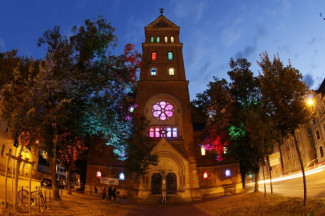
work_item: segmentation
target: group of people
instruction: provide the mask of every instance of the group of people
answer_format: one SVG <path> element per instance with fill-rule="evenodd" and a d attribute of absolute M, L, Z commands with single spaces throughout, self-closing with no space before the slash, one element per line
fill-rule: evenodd
<path fill-rule="evenodd" d="M 114 202 L 117 198 L 119 194 L 119 191 L 117 191 L 116 187 L 112 188 L 112 186 L 109 186 L 108 190 L 106 186 L 104 186 L 102 193 L 102 199 L 105 200 L 106 196 L 107 193 L 107 199 L 109 200 L 113 200 Z"/>

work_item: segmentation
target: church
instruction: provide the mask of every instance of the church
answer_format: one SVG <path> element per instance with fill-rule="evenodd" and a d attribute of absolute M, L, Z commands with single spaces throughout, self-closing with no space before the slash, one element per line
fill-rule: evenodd
<path fill-rule="evenodd" d="M 242 188 L 239 164 L 233 161 L 218 162 L 214 154 L 205 150 L 197 140 L 204 127 L 205 120 L 190 102 L 188 86 L 189 82 L 186 78 L 182 49 L 183 45 L 179 38 L 180 27 L 175 24 L 164 16 L 161 9 L 161 15 L 155 20 L 145 27 L 145 39 L 142 45 L 142 57 L 143 65 L 137 85 L 137 92 L 136 96 L 137 112 L 144 115 L 150 122 L 148 136 L 154 144 L 152 153 L 158 155 L 158 166 L 150 166 L 144 175 L 138 176 L 135 181 L 124 174 L 123 162 L 110 159 L 109 152 L 101 151 L 93 144 L 89 148 L 85 191 L 93 192 L 95 187 L 100 188 L 106 184 L 117 186 L 121 196 L 132 197 L 139 201 L 154 201 L 160 199 L 163 189 L 167 194 L 167 200 L 172 202 L 197 200 L 207 197 L 222 196 L 241 192 Z"/>

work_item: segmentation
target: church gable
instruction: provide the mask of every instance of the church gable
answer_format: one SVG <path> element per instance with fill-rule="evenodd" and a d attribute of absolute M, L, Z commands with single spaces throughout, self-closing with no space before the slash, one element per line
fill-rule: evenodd
<path fill-rule="evenodd" d="M 166 30 L 166 28 L 170 29 L 174 29 L 178 30 L 179 28 L 178 26 L 168 19 L 163 15 L 160 15 L 159 17 L 147 26 L 145 27 L 146 31 L 149 30 L 157 30 L 161 28 L 162 30 Z"/>

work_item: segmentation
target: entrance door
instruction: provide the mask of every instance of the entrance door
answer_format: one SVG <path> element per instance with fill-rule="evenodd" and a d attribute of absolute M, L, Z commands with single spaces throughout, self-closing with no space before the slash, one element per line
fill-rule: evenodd
<path fill-rule="evenodd" d="M 177 175 L 176 177 L 175 173 L 168 173 L 168 175 L 166 177 L 166 190 L 167 194 L 177 194 Z"/>
<path fill-rule="evenodd" d="M 162 178 L 160 174 L 161 173 L 155 173 L 152 175 L 151 182 L 151 194 L 161 194 L 162 192 Z"/>

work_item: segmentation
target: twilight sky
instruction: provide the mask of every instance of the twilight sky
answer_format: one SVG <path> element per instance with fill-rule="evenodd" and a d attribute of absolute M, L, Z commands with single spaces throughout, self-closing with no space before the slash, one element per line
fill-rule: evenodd
<path fill-rule="evenodd" d="M 141 44 L 144 40 L 144 27 L 149 24 L 160 15 L 159 8 L 165 8 L 164 15 L 181 28 L 180 33 L 180 39 L 183 44 L 183 53 L 187 78 L 190 82 L 189 87 L 191 100 L 195 99 L 195 94 L 202 92 L 206 89 L 206 84 L 215 76 L 221 78 L 227 78 L 230 58 L 247 58 L 252 64 L 251 70 L 257 75 L 260 69 L 256 64 L 261 53 L 267 51 L 270 57 L 278 53 L 285 66 L 289 62 L 302 73 L 309 87 L 317 89 L 325 77 L 325 20 L 320 16 L 321 12 L 325 18 L 325 0 L 199 0 L 166 0 L 162 1 L 152 0 L 16 0 L 1 0 L 0 5 L 0 52 L 18 49 L 20 55 L 40 58 L 44 56 L 44 48 L 38 48 L 35 43 L 45 30 L 52 29 L 54 25 L 60 25 L 63 33 L 69 37 L 72 26 L 82 24 L 85 19 L 92 19 L 101 15 L 111 23 L 118 38 L 118 46 L 115 53 L 120 53 L 126 43 L 136 44 L 136 49 L 142 52 Z"/>

